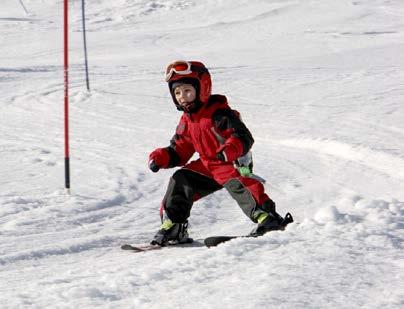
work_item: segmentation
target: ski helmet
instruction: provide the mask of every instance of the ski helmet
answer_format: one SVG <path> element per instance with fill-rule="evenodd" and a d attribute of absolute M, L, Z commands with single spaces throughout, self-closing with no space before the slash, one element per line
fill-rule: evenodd
<path fill-rule="evenodd" d="M 176 61 L 170 64 L 169 64 L 166 70 L 166 78 L 165 78 L 168 83 L 169 89 L 174 102 L 177 107 L 177 109 L 182 110 L 178 103 L 175 97 L 174 93 L 174 89 L 179 83 L 183 83 L 190 84 L 194 86 L 196 90 L 197 103 L 201 104 L 206 103 L 211 95 L 211 91 L 212 85 L 211 78 L 208 70 L 203 63 L 196 61 Z"/>

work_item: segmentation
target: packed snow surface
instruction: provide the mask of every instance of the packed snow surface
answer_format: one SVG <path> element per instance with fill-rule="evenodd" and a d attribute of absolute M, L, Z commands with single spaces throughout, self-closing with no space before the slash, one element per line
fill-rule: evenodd
<path fill-rule="evenodd" d="M 404 212 L 404 2 L 400 0 L 222 0 L 105 0 L 87 1 L 86 9 L 91 93 L 85 88 L 81 23 L 81 0 L 70 1 L 70 98 L 71 196 L 64 191 L 63 73 L 63 0 L 23 0 L 27 14 L 18 0 L 1 0 L 0 16 L 0 308 L 404 308 L 403 218 Z M 180 116 L 172 103 L 163 74 L 166 64 L 177 59 L 200 60 L 208 66 L 213 77 L 214 92 L 226 95 L 232 107 L 239 111 L 256 139 L 253 147 L 255 172 L 267 180 L 266 190 L 276 202 L 279 213 L 292 212 L 296 221 L 283 232 L 274 232 L 257 239 L 237 239 L 210 249 L 202 246 L 203 237 L 215 235 L 247 234 L 254 226 L 224 190 L 195 203 L 190 220 L 190 234 L 196 240 L 193 246 L 159 250 L 136 254 L 119 250 L 122 243 L 148 243 L 160 225 L 158 210 L 172 169 L 153 174 L 147 167 L 148 154 L 155 148 L 167 146 Z"/>

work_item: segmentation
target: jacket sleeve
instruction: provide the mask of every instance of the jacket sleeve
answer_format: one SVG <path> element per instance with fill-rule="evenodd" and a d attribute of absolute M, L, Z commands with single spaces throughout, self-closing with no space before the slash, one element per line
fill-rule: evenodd
<path fill-rule="evenodd" d="M 186 164 L 193 155 L 195 151 L 194 147 L 190 140 L 187 126 L 181 117 L 180 122 L 177 127 L 176 132 L 172 138 L 170 142 L 170 146 L 166 148 L 168 150 L 170 157 L 169 167 L 182 166 Z"/>
<path fill-rule="evenodd" d="M 239 114 L 237 111 L 230 109 L 220 109 L 213 114 L 213 118 L 217 132 L 223 137 L 223 144 L 233 144 L 236 148 L 240 149 L 240 156 L 245 155 L 251 148 L 254 142 L 254 140 L 251 133 L 241 119 Z"/>

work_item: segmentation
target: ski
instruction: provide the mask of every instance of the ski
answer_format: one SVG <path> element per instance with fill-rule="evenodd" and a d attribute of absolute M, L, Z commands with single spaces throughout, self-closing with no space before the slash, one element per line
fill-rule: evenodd
<path fill-rule="evenodd" d="M 155 250 L 161 249 L 163 247 L 156 245 L 146 244 L 132 245 L 128 244 L 125 244 L 121 246 L 122 251 L 123 250 L 126 250 L 136 252 L 141 252 Z"/>
<path fill-rule="evenodd" d="M 205 246 L 209 248 L 212 247 L 214 247 L 222 243 L 232 240 L 232 239 L 241 238 L 253 237 L 254 236 L 244 235 L 239 235 L 237 236 L 213 236 L 205 238 L 204 241 Z"/>
<path fill-rule="evenodd" d="M 204 243 L 206 247 L 214 247 L 222 243 L 238 238 L 254 238 L 265 235 L 266 234 L 260 235 L 253 235 L 248 235 L 228 236 L 214 236 L 208 237 L 204 239 Z M 278 230 L 284 230 L 288 224 L 293 222 L 293 218 L 291 214 L 287 213 L 285 217 L 282 225 L 281 228 L 277 229 Z"/>
<path fill-rule="evenodd" d="M 125 244 L 121 246 L 121 249 L 124 250 L 135 252 L 143 252 L 155 250 L 158 250 L 169 247 L 182 246 L 193 243 L 193 239 L 192 238 L 188 238 L 185 242 L 179 243 L 169 243 L 164 246 L 157 245 L 153 244 L 146 244 L 148 243 L 143 244 L 133 245 L 129 244 Z"/>

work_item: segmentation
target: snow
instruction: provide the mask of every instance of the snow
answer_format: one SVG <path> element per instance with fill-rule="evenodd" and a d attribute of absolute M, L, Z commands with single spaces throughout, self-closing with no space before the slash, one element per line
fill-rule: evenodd
<path fill-rule="evenodd" d="M 404 308 L 403 252 L 404 204 L 404 61 L 404 2 L 397 0 L 342 1 L 322 0 L 235 0 L 231 1 L 161 0 L 98 0 L 86 2 L 91 93 L 85 90 L 81 24 L 81 0 L 70 1 L 70 102 L 72 195 L 64 191 L 62 1 L 42 0 L 24 0 L 28 15 L 17 0 L 1 0 L 0 22 L 0 305 L 4 308 Z M 147 156 L 154 148 L 168 145 L 180 115 L 174 108 L 163 77 L 164 66 L 176 59 L 202 60 L 212 72 L 214 92 L 225 94 L 233 107 L 240 111 L 256 140 L 253 149 L 256 173 L 267 180 L 266 189 L 276 202 L 280 213 L 292 212 L 296 221 L 283 232 L 274 232 L 257 239 L 237 239 L 208 250 L 200 244 L 205 236 L 247 234 L 254 226 L 225 191 L 221 191 L 196 203 L 190 218 L 190 233 L 196 240 L 193 246 L 132 254 L 118 249 L 122 243 L 147 243 L 159 227 L 158 209 L 172 170 L 164 170 L 154 174 L 147 169 Z"/>

